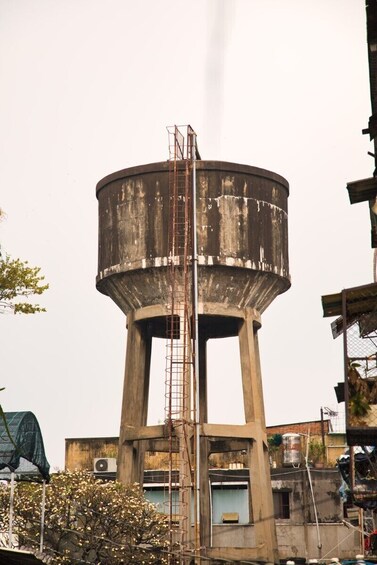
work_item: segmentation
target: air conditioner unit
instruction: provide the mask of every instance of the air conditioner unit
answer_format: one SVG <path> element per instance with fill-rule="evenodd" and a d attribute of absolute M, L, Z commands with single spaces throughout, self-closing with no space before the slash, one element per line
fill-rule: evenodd
<path fill-rule="evenodd" d="M 116 458 L 95 458 L 94 461 L 94 472 L 97 473 L 114 473 L 117 471 L 117 467 Z"/>
<path fill-rule="evenodd" d="M 222 523 L 239 523 L 239 513 L 235 512 L 228 512 L 222 514 Z"/>

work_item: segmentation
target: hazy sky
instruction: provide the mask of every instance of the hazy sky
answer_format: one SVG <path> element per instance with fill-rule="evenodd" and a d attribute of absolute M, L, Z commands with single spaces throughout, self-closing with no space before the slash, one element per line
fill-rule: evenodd
<path fill-rule="evenodd" d="M 64 466 L 64 441 L 65 437 L 118 436 L 126 339 L 125 318 L 117 306 L 94 289 L 97 264 L 97 218 L 96 183 L 107 174 L 126 167 L 168 159 L 167 125 L 189 123 L 195 128 L 202 158 L 236 162 L 266 168 L 284 176 L 290 183 L 289 214 L 290 257 L 292 288 L 278 298 L 263 315 L 260 339 L 267 425 L 320 418 L 320 406 L 337 407 L 333 386 L 343 378 L 341 340 L 332 340 L 329 319 L 322 319 L 321 295 L 373 281 L 369 215 L 366 203 L 350 206 L 345 183 L 373 175 L 370 140 L 361 134 L 371 114 L 367 54 L 365 4 L 363 0 L 0 0 L 0 205 L 8 215 L 0 227 L 2 250 L 41 267 L 51 288 L 40 300 L 49 312 L 33 316 L 4 316 L 0 317 L 2 405 L 6 411 L 30 410 L 38 417 L 44 438 L 47 456 L 53 468 Z M 215 422 L 242 422 L 237 344 L 230 340 L 210 344 L 210 419 Z M 158 343 L 153 356 L 152 393 L 155 401 L 151 407 L 151 423 L 163 418 L 162 383 L 164 379 L 164 349 Z"/>

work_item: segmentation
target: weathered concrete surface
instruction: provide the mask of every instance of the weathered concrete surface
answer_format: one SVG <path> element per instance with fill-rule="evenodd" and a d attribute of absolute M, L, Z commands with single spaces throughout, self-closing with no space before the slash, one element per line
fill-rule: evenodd
<path fill-rule="evenodd" d="M 315 558 L 319 559 L 321 555 L 336 556 L 343 560 L 353 558 L 360 550 L 358 543 L 359 534 L 355 531 L 353 534 L 343 523 L 320 524 L 320 535 L 322 546 L 322 551 L 317 547 L 318 543 L 316 524 L 295 525 L 291 524 L 281 524 L 277 523 L 276 528 L 279 551 L 279 559 L 285 559 L 294 557 Z M 252 559 L 255 555 L 255 531 L 253 525 L 214 525 L 212 529 L 212 539 L 213 543 L 212 550 L 208 553 L 212 556 L 224 556 L 222 549 L 226 547 L 229 558 L 242 559 Z"/>
<path fill-rule="evenodd" d="M 308 484 L 307 472 L 305 468 L 280 468 L 272 470 L 272 492 L 289 491 L 290 503 L 290 519 L 275 519 L 280 560 L 290 557 L 302 557 L 315 558 L 319 556 L 317 529 L 314 519 L 314 511 Z M 315 469 L 311 470 L 319 523 L 319 529 L 322 546 L 322 555 L 335 555 L 341 558 L 352 558 L 361 551 L 359 545 L 360 539 L 358 532 L 354 532 L 343 524 L 343 506 L 339 496 L 341 477 L 335 468 L 321 470 Z M 66 440 L 66 469 L 93 469 L 93 459 L 97 457 L 115 457 L 118 449 L 118 438 L 71 438 Z M 210 524 L 204 523 L 208 528 L 204 539 L 211 539 L 213 548 L 252 548 L 256 546 L 256 532 L 253 524 L 213 524 L 211 529 Z M 165 479 L 161 478 L 160 472 L 155 470 L 144 473 L 144 484 L 163 483 Z M 231 471 L 231 482 L 238 474 L 243 473 L 243 481 L 247 475 L 247 469 Z M 208 489 L 208 473 L 202 468 L 203 485 Z M 219 469 L 213 469 L 209 474 L 214 473 L 212 481 L 219 481 Z M 208 461 L 208 452 L 203 454 L 203 460 Z M 205 430 L 217 429 L 208 425 Z M 206 509 L 211 515 L 211 505 Z M 206 497 L 203 498 L 204 507 L 206 502 Z M 230 470 L 224 470 L 225 475 Z M 226 477 L 220 479 L 226 482 Z"/>
<path fill-rule="evenodd" d="M 289 468 L 285 468 L 285 474 L 279 469 L 272 469 L 272 487 L 275 492 L 287 490 L 290 494 L 290 524 L 315 523 L 315 515 L 313 503 L 310 491 L 310 486 L 306 469 L 304 468 L 297 469 Z M 340 499 L 339 488 L 341 484 L 341 478 L 337 468 L 330 469 L 311 469 L 311 474 L 313 489 L 315 497 L 318 520 L 322 523 L 341 522 L 343 518 L 343 506 Z"/>
<path fill-rule="evenodd" d="M 289 288 L 287 208 L 288 182 L 275 173 L 254 167 L 215 161 L 197 161 L 197 229 L 199 264 L 199 301 L 204 312 L 208 303 L 239 308 L 252 307 L 262 313 L 275 297 Z M 99 204 L 99 258 L 97 282 L 97 289 L 110 296 L 124 312 L 167 302 L 169 294 L 166 272 L 168 260 L 169 193 L 168 186 L 168 162 L 162 162 L 123 170 L 104 178 L 97 184 L 97 196 Z"/>
<path fill-rule="evenodd" d="M 205 474 L 201 484 L 203 491 L 200 504 L 200 545 L 207 548 L 210 531 L 210 495 L 203 482 L 208 482 L 208 458 L 212 447 L 230 451 L 241 446 L 247 448 L 252 496 L 252 513 L 255 517 L 255 548 L 234 553 L 272 562 L 277 560 L 277 548 L 267 446 L 257 332 L 260 326 L 260 315 L 276 297 L 290 287 L 288 257 L 287 214 L 288 182 L 273 172 L 244 165 L 212 161 L 197 161 L 197 199 L 196 203 L 198 254 L 199 329 L 199 351 L 200 429 L 199 448 L 202 459 L 201 472 Z M 152 338 L 166 335 L 166 318 L 171 297 L 168 270 L 169 261 L 173 260 L 175 267 L 175 291 L 181 296 L 183 255 L 169 258 L 168 232 L 170 219 L 169 164 L 164 162 L 119 171 L 99 182 L 97 188 L 99 207 L 99 256 L 97 289 L 112 298 L 128 317 L 128 335 L 117 475 L 122 482 L 142 482 L 145 451 L 152 441 L 164 449 L 164 440 L 156 436 L 156 430 L 147 430 L 147 419 L 151 342 Z M 208 437 L 205 432 L 208 411 L 207 404 L 206 343 L 207 339 L 238 335 L 240 348 L 245 423 L 236 434 L 233 426 L 222 425 L 217 436 Z M 185 226 L 182 222 L 177 239 L 182 237 Z M 222 555 L 229 555 L 224 548 Z"/>
<path fill-rule="evenodd" d="M 70 471 L 79 470 L 93 470 L 93 463 L 95 458 L 117 458 L 119 439 L 118 437 L 108 437 L 104 438 L 67 438 L 65 441 L 65 469 Z"/>

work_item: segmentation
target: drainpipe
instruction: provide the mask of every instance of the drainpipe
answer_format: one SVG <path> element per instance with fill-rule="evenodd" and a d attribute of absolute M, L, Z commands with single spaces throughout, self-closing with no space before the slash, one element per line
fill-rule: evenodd
<path fill-rule="evenodd" d="M 193 239 L 192 246 L 192 279 L 193 301 L 194 331 L 194 350 L 195 354 L 194 361 L 194 370 L 195 380 L 193 390 L 193 404 L 195 408 L 194 418 L 195 416 L 194 428 L 196 448 L 195 453 L 196 490 L 195 495 L 195 508 L 196 512 L 195 521 L 196 536 L 195 544 L 196 556 L 199 557 L 201 547 L 200 526 L 200 423 L 199 407 L 200 403 L 199 384 L 199 319 L 198 304 L 199 300 L 198 293 L 198 254 L 197 231 L 197 186 L 196 179 L 197 137 L 195 131 L 192 134 L 192 160 L 192 235 Z"/>
<path fill-rule="evenodd" d="M 319 525 L 317 509 L 315 501 L 313 488 L 310 468 L 308 462 L 309 442 L 310 436 L 310 432 L 309 430 L 307 437 L 306 454 L 305 458 L 305 462 L 308 478 L 312 498 L 315 520 L 316 524 L 317 536 L 317 547 L 319 551 L 319 557 L 321 557 L 322 542 L 321 541 Z"/>

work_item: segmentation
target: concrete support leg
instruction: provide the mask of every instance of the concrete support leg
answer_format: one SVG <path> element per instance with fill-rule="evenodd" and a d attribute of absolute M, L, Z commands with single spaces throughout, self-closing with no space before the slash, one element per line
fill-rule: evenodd
<path fill-rule="evenodd" d="M 200 461 L 201 459 L 200 486 L 200 545 L 205 556 L 205 549 L 211 547 L 211 523 L 212 519 L 211 512 L 210 494 L 209 473 L 209 464 L 208 460 L 209 454 L 209 440 L 203 436 L 200 440 Z"/>
<path fill-rule="evenodd" d="M 252 313 L 247 311 L 239 333 L 239 337 L 244 405 L 246 423 L 255 422 L 256 436 L 249 450 L 249 461 L 251 493 L 256 543 L 261 549 L 261 557 L 269 561 L 277 561 L 278 555 L 270 477 L 265 422 L 262 385 L 257 334 L 257 330 Z"/>
<path fill-rule="evenodd" d="M 211 503 L 208 466 L 209 448 L 209 440 L 205 437 L 200 437 L 199 443 L 200 461 L 200 477 L 199 481 L 200 499 L 199 517 L 200 523 L 200 544 L 203 554 L 205 554 L 205 548 L 210 547 L 211 543 Z M 208 422 L 207 384 L 207 338 L 200 335 L 199 342 L 199 420 L 200 424 Z"/>
<path fill-rule="evenodd" d="M 205 555 L 205 548 L 211 547 L 211 522 L 212 518 L 211 513 L 210 487 L 209 480 L 209 440 L 205 437 L 201 437 L 199 446 L 200 454 L 200 482 L 199 486 L 200 492 L 200 545 Z M 207 423 L 208 419 L 207 381 L 207 338 L 201 337 L 199 340 L 199 394 L 200 398 L 199 415 L 200 424 Z"/>
<path fill-rule="evenodd" d="M 151 354 L 151 345 L 152 339 L 148 334 L 146 326 L 139 322 L 135 322 L 132 313 L 128 317 L 128 331 L 124 383 L 118 458 L 117 479 L 124 484 L 137 482 L 143 485 L 144 459 L 144 453 L 143 442 L 137 441 L 124 441 L 124 431 L 129 427 L 145 426 L 147 422 L 150 368 Z"/>
<path fill-rule="evenodd" d="M 199 407 L 199 420 L 201 424 L 208 422 L 208 411 L 207 388 L 207 338 L 201 337 L 199 339 Z"/>

